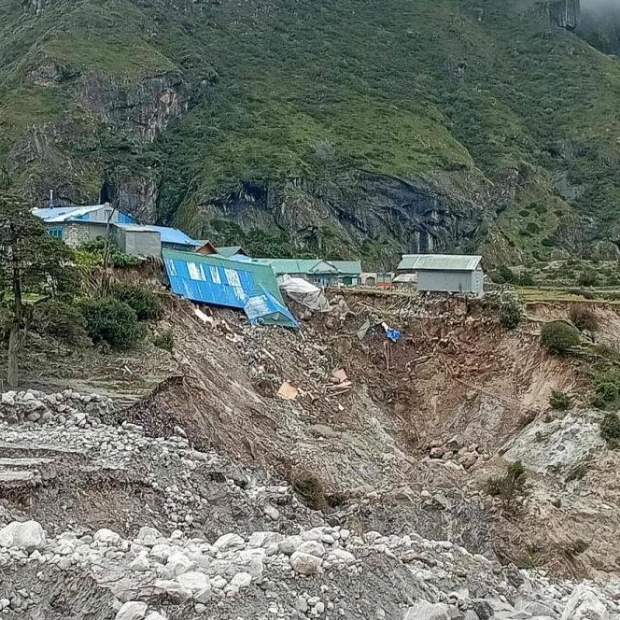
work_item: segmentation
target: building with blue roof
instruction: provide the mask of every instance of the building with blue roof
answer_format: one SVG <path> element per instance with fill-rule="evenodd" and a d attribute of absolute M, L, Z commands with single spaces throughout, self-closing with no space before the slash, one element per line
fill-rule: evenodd
<path fill-rule="evenodd" d="M 200 243 L 178 229 L 160 226 L 139 224 L 136 218 L 117 209 L 106 203 L 99 205 L 42 208 L 33 210 L 33 214 L 42 219 L 51 235 L 62 240 L 70 246 L 75 247 L 99 237 L 109 236 L 125 253 L 146 256 L 160 256 L 163 248 L 190 251 L 194 250 Z"/>

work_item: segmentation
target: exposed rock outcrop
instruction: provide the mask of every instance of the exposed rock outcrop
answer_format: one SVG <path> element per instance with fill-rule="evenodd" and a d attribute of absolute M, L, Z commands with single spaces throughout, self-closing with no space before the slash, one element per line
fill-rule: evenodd
<path fill-rule="evenodd" d="M 364 243 L 376 243 L 391 260 L 400 249 L 410 252 L 448 252 L 460 248 L 464 249 L 477 237 L 485 204 L 476 204 L 470 197 L 457 191 L 449 193 L 436 181 L 422 182 L 362 171 L 353 171 L 322 188 L 300 179 L 290 180 L 283 186 L 275 187 L 259 183 L 246 183 L 241 190 L 213 201 L 202 209 L 203 222 L 226 217 L 231 219 L 247 232 L 255 228 L 266 230 L 280 229 L 288 232 L 300 247 L 320 253 L 333 251 L 329 244 L 332 237 L 356 249 Z"/>
<path fill-rule="evenodd" d="M 117 130 L 125 131 L 135 139 L 144 142 L 153 142 L 168 125 L 170 121 L 178 117 L 187 107 L 181 74 L 174 72 L 168 72 L 148 77 L 141 81 L 130 84 L 125 84 L 106 76 L 90 71 L 82 77 L 78 89 L 78 95 L 87 108 L 97 113 L 105 124 Z"/>
<path fill-rule="evenodd" d="M 580 18 L 580 0 L 555 0 L 550 3 L 549 8 L 549 12 L 552 25 L 574 31 L 579 24 Z"/>

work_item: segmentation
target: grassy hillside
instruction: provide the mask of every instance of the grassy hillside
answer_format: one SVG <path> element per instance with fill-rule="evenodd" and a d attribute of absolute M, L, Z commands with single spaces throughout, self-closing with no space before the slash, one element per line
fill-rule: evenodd
<path fill-rule="evenodd" d="M 209 2 L 129 2 L 125 0 L 48 1 L 39 15 L 24 10 L 21 0 L 0 0 L 0 13 L 11 18 L 0 26 L 0 155 L 13 182 L 26 187 L 59 187 L 72 199 L 95 199 L 103 184 L 119 178 L 156 179 L 159 218 L 177 221 L 196 234 L 229 240 L 231 229 L 258 245 L 274 238 L 279 246 L 302 247 L 307 230 L 321 228 L 317 213 L 345 243 L 332 242 L 332 253 L 350 254 L 364 250 L 361 230 L 375 246 L 389 233 L 387 225 L 362 230 L 360 212 L 350 224 L 352 209 L 365 200 L 352 173 L 361 171 L 423 185 L 451 204 L 478 205 L 481 213 L 476 240 L 496 260 L 523 254 L 549 256 L 554 248 L 588 252 L 596 241 L 619 240 L 620 186 L 620 64 L 573 34 L 550 26 L 543 2 L 482 0 L 474 7 L 466 0 L 265 0 Z M 143 83 L 170 74 L 179 75 L 182 105 L 149 137 L 131 127 L 161 117 L 161 92 Z M 395 205 L 372 196 L 368 207 L 381 222 Z M 271 212 L 286 208 L 295 213 L 294 227 Z M 240 228 L 221 225 L 221 221 L 232 217 Z M 259 203 L 269 217 L 251 211 Z M 321 230 L 322 249 L 331 236 Z M 400 237 L 389 249 L 390 253 L 404 243 Z M 449 237 L 455 249 L 462 240 Z M 93 74 L 99 85 L 92 95 Z"/>

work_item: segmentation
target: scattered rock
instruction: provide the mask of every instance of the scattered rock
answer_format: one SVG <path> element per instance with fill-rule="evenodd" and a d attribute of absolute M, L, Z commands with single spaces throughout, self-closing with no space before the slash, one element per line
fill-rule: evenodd
<path fill-rule="evenodd" d="M 142 620 L 145 618 L 148 607 L 147 603 L 131 601 L 133 602 L 125 602 L 116 615 L 116 620 Z"/>
<path fill-rule="evenodd" d="M 322 564 L 322 559 L 314 555 L 297 551 L 298 552 L 293 553 L 290 559 L 290 564 L 297 573 L 304 575 L 312 575 L 318 572 Z"/>
<path fill-rule="evenodd" d="M 430 603 L 425 601 L 421 601 L 408 609 L 403 620 L 451 620 L 450 609 L 448 605 L 443 603 Z"/>

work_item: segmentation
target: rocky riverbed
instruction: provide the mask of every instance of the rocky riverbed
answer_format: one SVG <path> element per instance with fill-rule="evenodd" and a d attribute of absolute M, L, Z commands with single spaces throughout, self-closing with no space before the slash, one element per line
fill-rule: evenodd
<path fill-rule="evenodd" d="M 420 620 L 610 620 L 620 617 L 620 583 L 613 581 L 558 581 L 540 572 L 527 572 L 471 552 L 450 540 L 428 540 L 413 532 L 393 534 L 386 518 L 384 531 L 368 531 L 350 524 L 343 525 L 302 505 L 289 485 L 265 470 L 241 467 L 215 451 L 195 451 L 180 427 L 168 438 L 146 436 L 140 425 L 104 423 L 116 415 L 113 402 L 97 395 L 77 395 L 71 391 L 51 395 L 31 391 L 3 396 L 0 444 L 0 570 L 0 619 L 169 620 L 195 618 L 249 620 L 318 618 Z"/>

